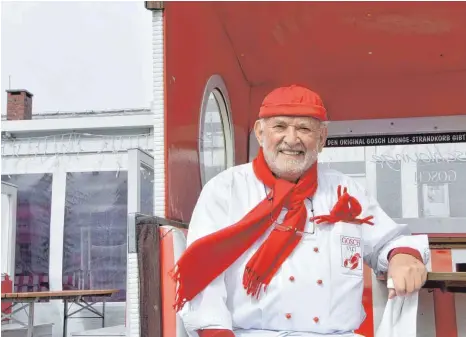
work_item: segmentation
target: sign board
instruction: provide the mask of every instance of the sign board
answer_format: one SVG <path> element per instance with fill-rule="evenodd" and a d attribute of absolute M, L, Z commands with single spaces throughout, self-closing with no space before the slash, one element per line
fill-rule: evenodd
<path fill-rule="evenodd" d="M 466 215 L 464 187 L 466 183 L 466 129 L 465 131 L 398 134 L 387 134 L 352 136 L 347 134 L 343 137 L 334 136 L 327 139 L 325 152 L 320 161 L 330 168 L 335 169 L 363 181 L 372 194 L 376 196 L 379 203 L 389 216 L 397 221 L 408 224 L 412 232 L 421 233 L 464 233 L 464 226 Z"/>
<path fill-rule="evenodd" d="M 447 133 L 428 133 L 422 134 L 418 133 L 414 134 L 392 135 L 379 135 L 361 136 L 339 137 L 329 137 L 326 143 L 326 147 L 347 147 L 370 146 L 399 145 L 437 144 L 446 143 L 461 143 L 466 142 L 466 132 L 451 132 Z"/>

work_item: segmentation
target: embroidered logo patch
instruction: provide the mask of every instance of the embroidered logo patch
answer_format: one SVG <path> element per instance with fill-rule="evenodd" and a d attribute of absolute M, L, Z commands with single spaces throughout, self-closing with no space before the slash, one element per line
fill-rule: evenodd
<path fill-rule="evenodd" d="M 343 267 L 352 270 L 361 270 L 363 265 L 362 258 L 361 240 L 360 238 L 345 236 L 341 236 L 341 262 Z"/>

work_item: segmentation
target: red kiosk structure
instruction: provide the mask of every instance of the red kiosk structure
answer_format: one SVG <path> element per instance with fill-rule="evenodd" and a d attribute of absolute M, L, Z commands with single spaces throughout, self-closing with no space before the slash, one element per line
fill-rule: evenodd
<path fill-rule="evenodd" d="M 466 179 L 466 2 L 145 2 L 154 19 L 154 110 L 159 155 L 155 156 L 155 167 L 159 169 L 159 178 L 155 180 L 156 218 L 135 220 L 134 268 L 139 279 L 139 295 L 129 304 L 140 316 L 129 316 L 130 334 L 171 337 L 186 336 L 172 308 L 174 285 L 166 274 L 183 249 L 183 224 L 189 224 L 191 213 L 204 183 L 214 174 L 232 165 L 245 163 L 254 156 L 258 147 L 250 133 L 263 97 L 275 87 L 297 83 L 319 92 L 328 108 L 331 122 L 329 128 L 330 136 L 321 161 L 352 175 L 366 186 L 397 221 L 406 221 L 415 233 L 428 233 L 431 239 L 430 280 L 421 294 L 418 321 L 419 336 L 454 337 L 466 336 L 465 264 L 466 260 L 466 199 L 460 188 Z M 364 305 L 367 317 L 358 333 L 372 337 L 386 299 L 385 294 L 375 289 L 376 278 L 366 269 L 365 280 Z"/>

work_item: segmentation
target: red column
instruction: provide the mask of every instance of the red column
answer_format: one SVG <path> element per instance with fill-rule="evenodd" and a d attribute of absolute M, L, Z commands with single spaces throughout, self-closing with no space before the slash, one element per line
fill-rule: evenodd
<path fill-rule="evenodd" d="M 435 315 L 436 337 L 458 337 L 456 317 L 455 297 L 453 293 L 444 293 L 439 289 L 435 289 L 433 294 L 434 298 L 434 311 Z M 436 272 L 453 272 L 451 251 L 448 249 L 436 249 L 432 251 L 432 270 Z"/>

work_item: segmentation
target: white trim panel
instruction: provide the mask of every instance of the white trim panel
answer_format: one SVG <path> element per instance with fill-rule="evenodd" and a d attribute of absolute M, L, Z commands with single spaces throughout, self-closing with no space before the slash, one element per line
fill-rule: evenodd
<path fill-rule="evenodd" d="M 165 127 L 164 80 L 164 30 L 163 11 L 158 10 L 152 12 L 153 18 L 153 83 L 153 100 L 152 104 L 154 135 L 154 149 L 153 153 L 154 159 L 154 216 L 165 217 Z"/>
<path fill-rule="evenodd" d="M 39 156 L 43 157 L 56 155 L 61 156 L 73 155 L 78 156 L 88 153 L 95 153 L 99 154 L 108 153 L 121 153 L 134 148 L 141 148 L 151 152 L 153 145 L 152 140 L 153 135 L 148 132 L 144 133 L 131 135 L 108 135 L 104 136 L 100 135 L 74 134 L 72 133 L 40 137 L 34 137 L 20 138 L 12 140 L 2 140 L 1 149 L 2 158 L 15 157 L 35 157 Z"/>
<path fill-rule="evenodd" d="M 1 188 L 1 193 L 6 196 L 6 199 L 2 198 L 2 203 L 7 199 L 8 203 L 5 208 L 8 208 L 8 211 L 4 218 L 2 215 L 2 221 L 7 221 L 7 224 L 2 224 L 1 233 L 1 241 L 2 245 L 1 249 L 2 259 L 2 268 L 1 272 L 7 274 L 14 285 L 15 272 L 16 232 L 17 195 L 17 188 L 15 185 L 2 181 Z M 5 205 L 2 204 L 2 211 L 3 212 Z"/>
<path fill-rule="evenodd" d="M 49 281 L 50 291 L 61 291 L 63 288 L 63 257 L 64 253 L 63 249 L 64 243 L 64 229 L 66 194 L 66 185 L 67 171 L 62 170 L 54 172 L 52 182 L 52 194 L 50 226 L 50 236 L 49 240 L 50 244 L 49 259 Z"/>
<path fill-rule="evenodd" d="M 109 116 L 90 117 L 68 118 L 45 119 L 13 121 L 2 121 L 2 132 L 19 133 L 24 133 L 33 131 L 42 132 L 54 130 L 76 130 L 103 129 L 107 130 L 112 129 L 127 129 L 144 127 L 151 128 L 153 125 L 153 120 L 152 115 L 148 114 L 146 115 Z"/>
<path fill-rule="evenodd" d="M 45 156 L 6 157 L 2 158 L 2 174 L 22 174 L 35 173 L 39 174 L 44 173 L 53 173 L 61 171 L 68 172 L 81 172 L 104 171 L 114 171 L 127 170 L 128 157 L 127 153 L 95 153 L 97 154 L 67 155 Z"/>
<path fill-rule="evenodd" d="M 136 149 L 129 150 L 127 155 L 128 157 L 128 214 L 132 214 L 140 212 L 140 192 L 139 194 L 140 180 L 139 167 L 138 150 Z"/>

